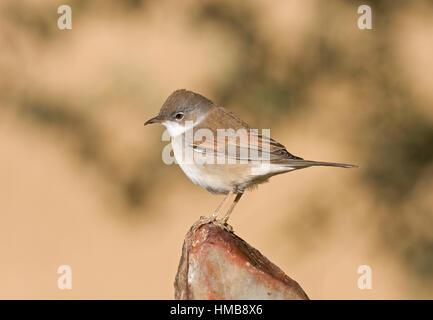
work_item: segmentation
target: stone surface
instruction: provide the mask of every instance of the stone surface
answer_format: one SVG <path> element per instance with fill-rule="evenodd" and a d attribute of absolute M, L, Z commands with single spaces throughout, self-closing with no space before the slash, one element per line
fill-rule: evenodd
<path fill-rule="evenodd" d="M 283 271 L 272 263 L 257 250 L 252 247 L 243 240 L 232 233 L 216 225 L 210 223 L 202 226 L 195 230 L 191 229 L 187 234 L 183 246 L 182 253 L 175 282 L 175 298 L 184 300 L 209 299 L 309 299 L 297 282 L 285 275 Z"/>

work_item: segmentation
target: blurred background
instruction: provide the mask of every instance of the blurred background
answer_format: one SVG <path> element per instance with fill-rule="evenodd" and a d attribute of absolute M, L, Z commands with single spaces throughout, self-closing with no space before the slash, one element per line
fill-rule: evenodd
<path fill-rule="evenodd" d="M 180 257 L 183 238 L 190 226 L 202 215 L 210 215 L 223 197 L 212 195 L 189 181 L 177 165 L 165 166 L 160 156 L 167 142 L 162 140 L 163 126 L 143 127 L 143 122 L 156 114 L 167 96 L 176 89 L 186 88 L 200 93 L 236 113 L 254 128 L 271 128 L 272 136 L 285 145 L 290 153 L 310 159 L 359 164 L 360 169 L 311 168 L 276 177 L 242 198 L 231 219 L 235 232 L 296 280 L 312 299 L 433 299 L 433 284 L 433 4 L 429 1 L 296 1 L 292 0 L 214 1 L 67 1 L 72 9 L 72 30 L 57 29 L 57 9 L 64 1 L 1 0 L 0 9 L 0 298 L 95 298 L 170 299 L 174 297 L 173 283 Z M 364 3 L 372 7 L 373 30 L 359 30 L 357 8 Z M 72 290 L 57 289 L 57 267 L 66 264 L 72 267 Z M 372 290 L 360 290 L 357 285 L 359 265 L 372 267 Z"/>

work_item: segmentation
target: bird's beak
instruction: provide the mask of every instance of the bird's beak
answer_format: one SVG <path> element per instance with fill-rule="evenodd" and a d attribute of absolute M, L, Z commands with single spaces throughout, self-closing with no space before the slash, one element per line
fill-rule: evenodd
<path fill-rule="evenodd" d="M 159 115 L 157 116 L 152 118 L 145 122 L 144 125 L 145 126 L 149 124 L 155 123 L 159 123 L 163 121 L 163 120 Z"/>

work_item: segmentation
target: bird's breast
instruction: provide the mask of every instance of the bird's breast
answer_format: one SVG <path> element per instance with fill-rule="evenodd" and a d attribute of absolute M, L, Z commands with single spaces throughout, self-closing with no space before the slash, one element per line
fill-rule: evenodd
<path fill-rule="evenodd" d="M 187 176 L 193 183 L 204 188 L 213 193 L 222 194 L 226 194 L 234 190 L 232 181 L 226 176 L 216 170 L 215 166 L 209 166 L 205 164 L 199 164 L 194 161 L 194 151 L 192 147 L 188 145 L 185 146 L 182 136 L 172 138 L 172 145 L 173 151 L 176 161 Z"/>

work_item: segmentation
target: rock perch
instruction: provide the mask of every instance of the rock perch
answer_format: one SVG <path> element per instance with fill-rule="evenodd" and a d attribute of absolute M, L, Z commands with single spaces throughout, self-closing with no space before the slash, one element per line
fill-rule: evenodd
<path fill-rule="evenodd" d="M 207 223 L 196 230 L 192 228 L 187 234 L 184 241 L 181 257 L 175 281 L 175 299 L 185 300 L 234 299 L 277 299 L 290 300 L 297 299 L 305 300 L 309 298 L 298 283 L 284 274 L 284 272 L 271 262 L 258 251 L 236 235 L 212 223 Z"/>

